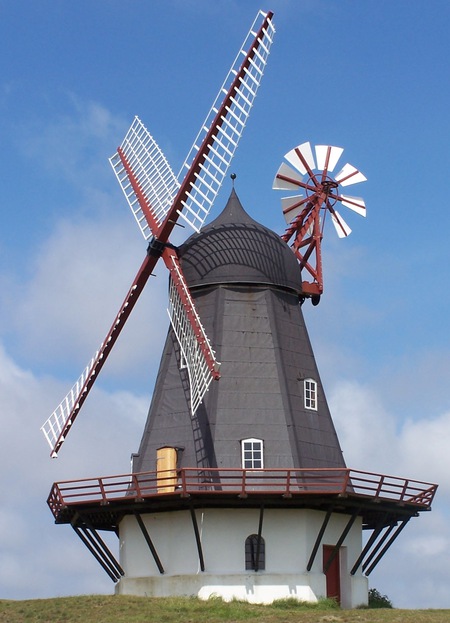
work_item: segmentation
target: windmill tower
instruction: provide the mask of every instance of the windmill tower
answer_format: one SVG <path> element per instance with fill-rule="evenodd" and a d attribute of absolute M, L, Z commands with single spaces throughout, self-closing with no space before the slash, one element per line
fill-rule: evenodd
<path fill-rule="evenodd" d="M 289 151 L 276 176 L 275 187 L 281 190 L 304 189 L 306 197 L 286 197 L 282 204 L 290 225 L 282 238 L 251 218 L 244 210 L 234 189 L 222 213 L 208 225 L 203 225 L 230 162 L 260 82 L 274 32 L 271 14 L 259 14 L 183 168 L 183 176 L 175 177 L 157 145 L 137 118 L 111 162 L 132 210 L 149 245 L 148 254 L 105 341 L 70 394 L 42 427 L 55 456 L 59 451 L 93 383 L 158 258 L 162 257 L 170 272 L 169 329 L 145 429 L 130 474 L 54 484 L 48 502 L 57 523 L 69 523 L 123 594 L 217 596 L 266 603 L 285 596 L 312 601 L 323 595 L 334 596 L 347 608 L 367 601 L 367 577 L 411 517 L 430 507 L 436 486 L 346 468 L 298 301 L 310 298 L 316 304 L 323 290 L 320 252 L 325 216 L 330 213 L 339 234 L 349 234 L 349 229 L 334 207 L 338 203 L 364 211 L 363 200 L 340 194 L 339 187 L 350 181 L 363 181 L 360 172 L 350 165 L 331 177 L 342 149 L 318 145 L 314 156 L 308 143 Z M 167 241 L 177 218 L 182 218 L 197 231 L 177 250 Z M 106 545 L 100 531 L 116 531 L 120 545 L 119 559 Z M 311 274 L 312 282 L 302 282 L 302 271 Z M 363 529 L 371 535 L 363 543 Z"/>

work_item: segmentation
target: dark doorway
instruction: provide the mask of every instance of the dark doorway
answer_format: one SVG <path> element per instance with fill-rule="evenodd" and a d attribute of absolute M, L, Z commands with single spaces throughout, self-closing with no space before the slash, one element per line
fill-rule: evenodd
<path fill-rule="evenodd" d="M 328 567 L 326 574 L 326 597 L 335 599 L 340 604 L 341 599 L 340 586 L 340 554 L 339 551 Z M 334 549 L 334 546 L 328 545 L 323 545 L 323 568 L 325 569 L 328 564 L 328 561 Z"/>

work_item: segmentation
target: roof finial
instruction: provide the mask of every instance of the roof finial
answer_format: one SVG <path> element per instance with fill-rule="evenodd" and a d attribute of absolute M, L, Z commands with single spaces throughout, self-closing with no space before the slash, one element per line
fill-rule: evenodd
<path fill-rule="evenodd" d="M 234 190 L 234 182 L 236 178 L 237 177 L 235 173 L 231 173 L 233 174 L 230 174 L 230 177 L 232 181 L 232 186 Z"/>

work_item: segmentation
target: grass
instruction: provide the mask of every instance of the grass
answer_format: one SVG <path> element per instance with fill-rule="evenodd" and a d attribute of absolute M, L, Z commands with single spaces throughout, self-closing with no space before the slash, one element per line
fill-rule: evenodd
<path fill-rule="evenodd" d="M 450 619 L 450 610 L 422 610 L 366 609 L 342 610 L 329 600 L 324 600 L 316 604 L 299 603 L 291 599 L 278 601 L 269 606 L 255 605 L 237 601 L 225 602 L 218 598 L 202 601 L 196 598 L 152 598 L 125 596 L 84 596 L 49 599 L 18 601 L 0 600 L 0 623 L 239 623 L 243 622 L 268 623 L 448 623 Z"/>

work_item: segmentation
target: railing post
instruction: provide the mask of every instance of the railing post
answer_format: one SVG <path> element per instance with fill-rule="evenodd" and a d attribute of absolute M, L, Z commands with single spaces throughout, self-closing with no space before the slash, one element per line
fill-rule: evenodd
<path fill-rule="evenodd" d="M 285 496 L 291 496 L 290 487 L 291 474 L 291 470 L 289 468 L 287 471 L 286 486 Z"/>
<path fill-rule="evenodd" d="M 179 472 L 179 476 L 181 479 L 181 486 L 182 496 L 186 497 L 185 496 L 187 495 L 186 476 L 185 469 L 180 469 Z"/>
<path fill-rule="evenodd" d="M 65 504 L 64 498 L 61 490 L 59 486 L 55 484 L 53 488 L 53 490 L 56 494 L 55 497 L 57 502 L 60 507 L 63 507 Z"/>
<path fill-rule="evenodd" d="M 97 480 L 101 494 L 102 500 L 102 502 L 100 503 L 107 504 L 107 499 L 103 483 L 103 479 L 102 478 L 98 478 Z"/>
<path fill-rule="evenodd" d="M 350 471 L 352 471 L 348 468 L 347 468 L 344 473 L 343 487 L 341 493 L 343 496 L 347 491 L 347 490 L 349 482 L 351 482 L 350 475 Z"/>
<path fill-rule="evenodd" d="M 401 494 L 400 500 L 403 501 L 405 497 L 407 489 L 409 485 L 409 481 L 405 479 Z M 414 497 L 416 496 L 411 496 Z"/>
<path fill-rule="evenodd" d="M 375 494 L 375 497 L 379 498 L 384 482 L 385 476 L 383 475 L 382 474 Z"/>

